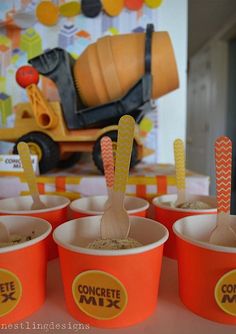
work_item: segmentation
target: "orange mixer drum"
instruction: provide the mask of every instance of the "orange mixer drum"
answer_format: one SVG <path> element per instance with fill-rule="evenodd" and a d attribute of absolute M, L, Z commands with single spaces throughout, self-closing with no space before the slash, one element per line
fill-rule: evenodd
<path fill-rule="evenodd" d="M 106 36 L 100 39 L 95 43 L 89 45 L 76 62 L 74 68 L 74 75 L 79 93 L 84 103 L 88 106 L 95 106 L 109 102 L 120 98 L 125 95 L 134 84 L 144 75 L 145 53 L 145 33 L 130 34 L 111 36 Z M 173 47 L 168 32 L 152 32 L 151 70 L 153 79 L 152 88 L 152 98 L 158 98 L 174 90 L 179 86 L 178 74 Z"/>

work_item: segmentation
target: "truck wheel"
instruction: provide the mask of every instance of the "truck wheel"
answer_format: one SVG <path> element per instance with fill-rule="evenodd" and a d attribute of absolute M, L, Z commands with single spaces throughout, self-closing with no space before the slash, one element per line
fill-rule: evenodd
<path fill-rule="evenodd" d="M 103 164 L 102 160 L 101 151 L 101 147 L 100 142 L 102 138 L 102 137 L 107 136 L 111 138 L 113 143 L 114 143 L 114 157 L 115 155 L 117 140 L 117 131 L 112 131 L 104 134 L 96 140 L 96 141 L 93 148 L 92 156 L 94 163 L 99 170 L 104 174 Z M 133 168 L 138 162 L 138 153 L 137 144 L 135 140 L 134 139 L 133 146 L 131 157 L 130 168 Z"/>
<path fill-rule="evenodd" d="M 35 154 L 38 156 L 40 173 L 44 173 L 48 171 L 57 167 L 59 161 L 60 155 L 59 147 L 57 143 L 53 141 L 50 137 L 45 134 L 38 132 L 31 132 L 19 138 L 16 143 L 13 149 L 13 153 L 16 154 L 18 153 L 17 148 L 17 144 L 21 141 L 28 143 L 29 147 L 31 153 Z"/>
<path fill-rule="evenodd" d="M 63 159 L 58 162 L 58 166 L 56 167 L 60 168 L 65 169 L 63 168 L 68 168 L 72 166 L 77 163 L 80 159 L 82 154 L 80 152 L 76 152 L 71 154 L 67 158 Z"/>

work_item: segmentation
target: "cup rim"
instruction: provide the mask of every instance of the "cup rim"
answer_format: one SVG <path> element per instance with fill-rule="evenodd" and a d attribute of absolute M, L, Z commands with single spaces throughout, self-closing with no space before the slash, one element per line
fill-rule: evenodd
<path fill-rule="evenodd" d="M 167 228 L 162 224 L 153 220 L 148 218 L 140 217 L 133 216 L 129 217 L 131 221 L 134 220 L 146 220 L 148 225 L 148 221 L 153 224 L 158 224 L 159 228 L 162 229 L 163 235 L 158 241 L 150 243 L 150 244 L 128 249 L 110 250 L 85 248 L 80 246 L 71 245 L 70 243 L 61 241 L 57 236 L 58 231 L 59 231 L 69 224 L 75 223 L 79 224 L 83 219 L 90 220 L 94 220 L 101 219 L 102 215 L 98 216 L 85 217 L 79 218 L 68 221 L 62 224 L 55 229 L 53 233 L 53 238 L 57 245 L 66 249 L 73 252 L 85 254 L 95 256 L 119 256 L 132 255 L 146 252 L 158 247 L 165 243 L 169 236 L 169 232 Z"/>
<path fill-rule="evenodd" d="M 64 203 L 55 206 L 50 208 L 46 208 L 34 210 L 5 210 L 0 209 L 0 214 L 8 215 L 9 214 L 13 214 L 15 215 L 20 214 L 18 215 L 27 214 L 44 213 L 53 211 L 61 209 L 66 207 L 70 204 L 70 200 L 66 197 L 62 195 L 53 195 L 45 194 L 41 195 L 40 193 L 40 198 L 43 202 L 43 199 L 48 197 L 53 198 L 51 197 L 63 199 Z M 0 199 L 0 204 L 1 202 L 1 201 L 14 200 L 16 200 L 20 198 L 28 198 L 32 199 L 31 195 L 21 195 L 23 196 L 18 196 Z"/>
<path fill-rule="evenodd" d="M 72 201 L 71 202 L 69 206 L 72 211 L 90 215 L 99 215 L 103 214 L 103 211 L 87 210 L 82 208 L 77 209 L 79 208 L 73 207 L 77 204 L 75 203 L 78 202 L 87 198 L 107 198 L 107 195 L 93 195 L 95 196 L 83 197 L 79 198 Z M 144 211 L 148 209 L 150 205 L 150 203 L 146 200 L 142 198 L 134 196 L 125 196 L 125 197 L 137 199 L 141 202 L 143 202 L 143 206 L 139 208 L 130 210 L 127 210 L 128 214 L 131 214 Z"/>
<path fill-rule="evenodd" d="M 192 209 L 184 208 L 186 209 L 180 208 L 175 208 L 171 207 L 161 204 L 160 199 L 168 198 L 172 199 L 177 198 L 177 194 L 164 194 L 166 195 L 157 196 L 152 199 L 152 203 L 154 207 L 159 207 L 162 209 L 171 210 L 169 211 L 185 212 L 192 213 L 207 212 L 212 213 L 217 212 L 217 207 L 213 208 L 205 209 Z M 204 198 L 216 199 L 216 197 L 214 196 L 207 195 L 193 194 L 189 193 L 187 194 L 189 197 Z"/>
<path fill-rule="evenodd" d="M 52 227 L 50 223 L 46 220 L 42 218 L 36 217 L 27 216 L 19 215 L 20 216 L 14 215 L 15 216 L 9 215 L 5 215 L 0 217 L 0 220 L 9 219 L 16 219 L 23 220 L 36 221 L 41 224 L 43 224 L 47 226 L 47 230 L 42 234 L 32 239 L 22 243 L 7 246 L 1 247 L 0 248 L 0 254 L 2 254 L 12 252 L 26 248 L 27 248 L 38 243 L 43 240 L 47 238 L 47 236 L 51 233 L 52 229 Z"/>
<path fill-rule="evenodd" d="M 216 218 L 217 214 L 213 215 L 206 214 L 204 215 L 200 215 L 190 216 L 179 219 L 173 224 L 172 228 L 175 235 L 182 240 L 195 246 L 213 251 L 228 253 L 236 253 L 236 247 L 230 247 L 213 244 L 195 239 L 191 237 L 182 234 L 178 229 L 182 223 L 183 225 L 184 221 L 187 221 L 194 219 L 197 225 L 199 219 L 201 222 L 202 220 L 206 220 L 215 216 Z"/>

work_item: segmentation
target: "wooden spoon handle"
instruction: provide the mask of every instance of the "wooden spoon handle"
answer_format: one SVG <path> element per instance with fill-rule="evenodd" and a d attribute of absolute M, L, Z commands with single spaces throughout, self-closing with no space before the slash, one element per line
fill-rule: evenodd
<path fill-rule="evenodd" d="M 27 143 L 23 142 L 19 142 L 17 146 L 18 153 L 19 153 L 24 172 L 25 177 L 28 184 L 29 190 L 31 194 L 31 195 L 35 195 L 38 196 L 38 190 L 35 178 L 35 174 L 33 168 L 31 159 L 30 155 L 30 151 L 28 146 Z"/>
<path fill-rule="evenodd" d="M 134 118 L 128 115 L 126 115 L 121 117 L 118 126 L 118 136 L 117 145 L 116 158 L 115 171 L 114 192 L 121 192 L 125 193 L 127 180 L 128 176 L 132 150 L 133 144 L 134 133 L 135 123 Z"/>
<path fill-rule="evenodd" d="M 215 143 L 215 153 L 216 175 L 216 183 L 217 203 L 217 207 L 218 213 L 230 213 L 231 189 L 231 180 L 232 158 L 232 143 L 229 138 L 225 136 L 220 136 L 222 137 L 218 137 Z"/>
<path fill-rule="evenodd" d="M 101 140 L 101 149 L 103 164 L 106 182 L 107 188 L 113 188 L 114 180 L 114 161 L 113 152 L 112 141 L 110 137 L 106 136 L 104 136 Z"/>
<path fill-rule="evenodd" d="M 185 190 L 186 185 L 185 184 L 185 161 L 184 144 L 182 140 L 180 139 L 176 139 L 174 142 L 174 153 L 175 161 L 176 177 L 177 189 L 180 190 Z"/>

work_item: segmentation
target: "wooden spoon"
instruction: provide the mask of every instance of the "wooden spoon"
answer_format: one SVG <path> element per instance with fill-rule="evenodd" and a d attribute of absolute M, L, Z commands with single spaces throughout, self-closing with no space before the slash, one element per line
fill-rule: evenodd
<path fill-rule="evenodd" d="M 236 234 L 230 225 L 230 213 L 231 191 L 231 180 L 232 158 L 232 142 L 228 137 L 222 136 L 218 137 L 215 143 L 215 152 L 216 174 L 216 181 L 217 203 L 217 221 L 215 229 L 212 232 L 209 241 L 210 243 L 219 245 L 236 247 Z"/>
<path fill-rule="evenodd" d="M 186 201 L 186 194 L 185 187 L 186 189 L 185 178 L 185 161 L 184 144 L 182 140 L 177 138 L 174 142 L 174 149 L 175 165 L 176 173 L 177 193 L 177 199 L 175 203 L 176 207 Z"/>
<path fill-rule="evenodd" d="M 31 210 L 38 210 L 46 208 L 45 204 L 40 200 L 39 194 L 36 182 L 35 174 L 33 168 L 31 159 L 30 155 L 30 151 L 28 146 L 26 142 L 21 142 L 17 144 L 17 149 L 20 156 L 21 161 L 24 171 L 24 175 L 26 179 L 29 189 L 31 195 L 33 200 L 33 203 L 31 207 Z"/>
<path fill-rule="evenodd" d="M 124 207 L 124 200 L 127 180 L 128 176 L 132 150 L 134 133 L 135 122 L 133 118 L 129 115 L 121 116 L 118 126 L 118 136 L 116 157 L 114 187 L 111 196 L 111 205 L 105 210 L 101 220 L 101 235 L 103 239 L 105 238 L 120 239 L 127 238 L 129 232 L 130 226 L 129 217 Z"/>
<path fill-rule="evenodd" d="M 5 243 L 9 242 L 10 238 L 9 236 L 9 232 L 6 226 L 6 225 L 1 222 L 0 223 L 0 242 L 4 243 L 7 242 Z"/>
<path fill-rule="evenodd" d="M 113 152 L 112 141 L 110 137 L 106 136 L 104 136 L 101 140 L 101 149 L 103 164 L 107 189 L 108 197 L 104 207 L 105 209 L 109 207 L 111 204 L 111 196 L 113 188 L 114 180 L 114 161 Z"/>

